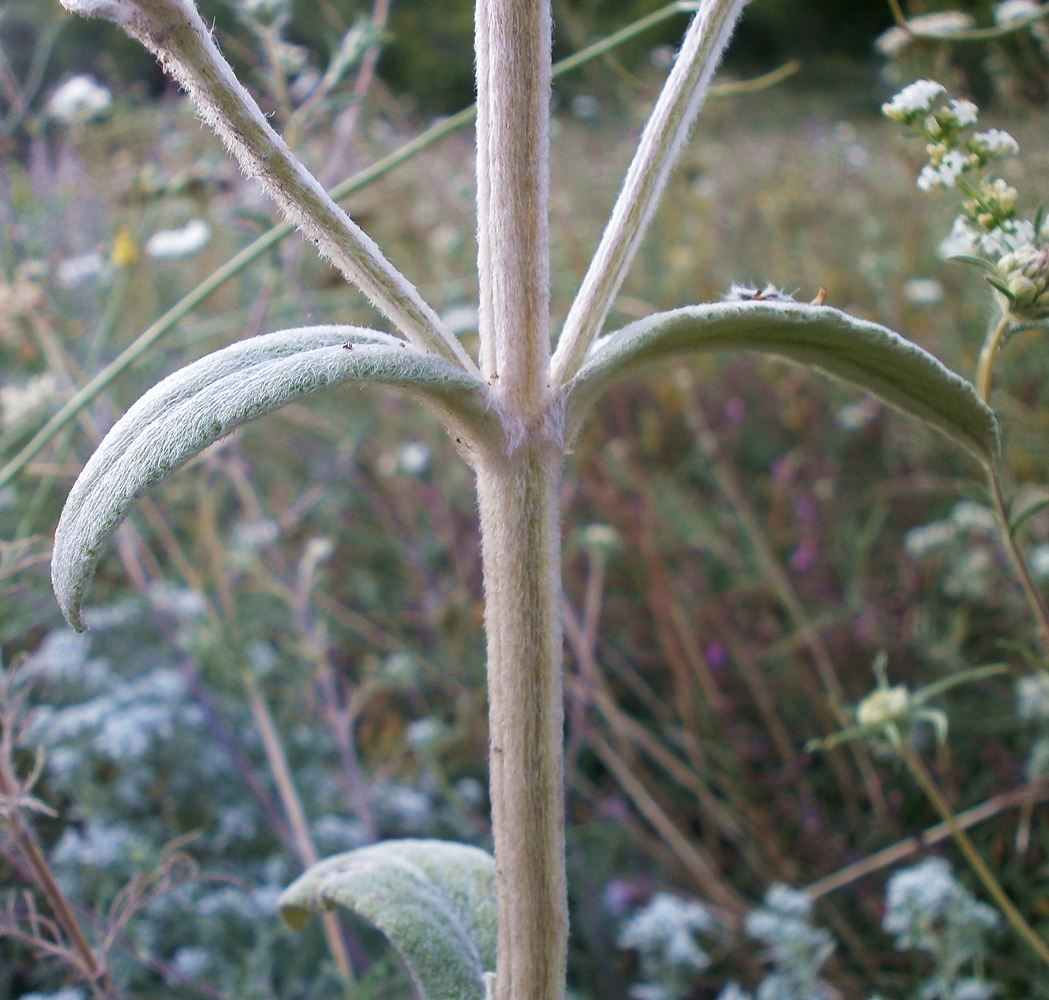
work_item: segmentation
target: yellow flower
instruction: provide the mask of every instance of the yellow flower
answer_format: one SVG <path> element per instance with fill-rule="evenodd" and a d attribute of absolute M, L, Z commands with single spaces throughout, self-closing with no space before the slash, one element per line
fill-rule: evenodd
<path fill-rule="evenodd" d="M 121 227 L 117 233 L 111 251 L 110 258 L 113 265 L 120 267 L 129 267 L 138 260 L 139 250 L 130 231 L 127 227 Z"/>

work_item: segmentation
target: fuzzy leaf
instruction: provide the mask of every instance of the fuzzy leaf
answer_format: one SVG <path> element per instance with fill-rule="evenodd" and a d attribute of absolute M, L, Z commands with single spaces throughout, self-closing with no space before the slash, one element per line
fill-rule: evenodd
<path fill-rule="evenodd" d="M 859 387 L 904 412 L 940 430 L 974 454 L 987 467 L 998 461 L 1000 445 L 996 418 L 969 382 L 952 372 L 929 353 L 885 327 L 856 318 L 833 308 L 798 303 L 745 301 L 692 306 L 647 317 L 599 340 L 570 388 L 568 407 L 568 434 L 573 436 L 588 410 L 605 389 L 647 363 L 693 353 L 724 350 L 747 350 L 770 354 L 807 365 Z"/>
<path fill-rule="evenodd" d="M 377 927 L 400 953 L 423 1000 L 485 1000 L 485 975 L 496 968 L 497 908 L 495 893 L 495 865 L 492 856 L 477 848 L 457 843 L 431 840 L 391 840 L 332 857 L 311 867 L 283 892 L 279 902 L 282 918 L 294 930 L 301 930 L 314 913 L 341 904 Z"/>
<path fill-rule="evenodd" d="M 66 619 L 75 629 L 85 628 L 80 607 L 102 547 L 128 513 L 134 502 L 149 488 L 236 427 L 302 397 L 351 380 L 396 388 L 434 405 L 452 425 L 482 435 L 497 433 L 495 416 L 486 406 L 486 386 L 460 369 L 388 335 L 353 327 L 328 326 L 287 330 L 242 341 L 206 357 L 169 376 L 141 397 L 107 434 L 71 489 L 56 532 L 52 562 L 52 583 Z"/>

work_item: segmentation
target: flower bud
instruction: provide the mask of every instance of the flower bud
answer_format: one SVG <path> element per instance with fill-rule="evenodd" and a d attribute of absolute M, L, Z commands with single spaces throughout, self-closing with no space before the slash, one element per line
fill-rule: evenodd
<path fill-rule="evenodd" d="M 997 271 L 1010 299 L 1012 312 L 1019 317 L 1032 318 L 1049 318 L 1049 248 L 1027 245 L 1003 256 L 997 264 Z"/>

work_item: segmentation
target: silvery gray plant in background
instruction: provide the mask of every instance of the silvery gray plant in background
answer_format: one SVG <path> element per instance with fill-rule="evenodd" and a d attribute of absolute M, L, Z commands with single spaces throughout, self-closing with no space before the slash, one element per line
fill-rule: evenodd
<path fill-rule="evenodd" d="M 553 349 L 549 314 L 548 163 L 551 68 L 550 0 L 476 0 L 477 212 L 480 352 L 473 359 L 418 292 L 299 162 L 231 72 L 191 0 L 62 0 L 71 11 L 111 19 L 146 45 L 195 101 L 202 117 L 287 216 L 388 320 L 389 332 L 348 326 L 304 327 L 255 337 L 214 353 L 166 379 L 140 399 L 107 435 L 70 492 L 55 538 L 52 581 L 69 624 L 84 628 L 80 605 L 103 546 L 142 492 L 239 425 L 315 391 L 351 381 L 389 387 L 423 402 L 445 425 L 475 476 L 482 543 L 489 702 L 490 774 L 495 866 L 459 845 L 399 841 L 324 861 L 284 894 L 285 913 L 296 926 L 310 909 L 346 904 L 380 927 L 404 956 L 423 998 L 558 1000 L 564 994 L 567 929 L 563 797 L 559 492 L 567 449 L 599 396 L 647 363 L 714 349 L 755 350 L 806 364 L 852 383 L 948 434 L 993 473 L 998 460 L 997 421 L 969 384 L 896 333 L 821 304 L 761 293 L 646 317 L 605 335 L 604 324 L 747 0 L 701 0 L 646 128 L 599 246 Z"/>

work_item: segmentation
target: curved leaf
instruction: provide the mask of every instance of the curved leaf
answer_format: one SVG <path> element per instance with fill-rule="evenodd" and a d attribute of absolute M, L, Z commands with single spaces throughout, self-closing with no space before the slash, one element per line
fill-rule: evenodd
<path fill-rule="evenodd" d="M 397 840 L 384 842 L 326 859 L 310 868 L 282 893 L 279 903 L 283 919 L 294 930 L 300 930 L 316 912 L 341 904 L 379 928 L 401 955 L 423 1000 L 485 1000 L 485 975 L 496 968 L 497 914 L 494 859 L 486 852 L 468 845 L 432 840 Z"/>
<path fill-rule="evenodd" d="M 647 317 L 599 340 L 568 391 L 568 434 L 573 436 L 588 410 L 607 387 L 637 370 L 640 365 L 690 353 L 724 350 L 747 350 L 780 356 L 815 368 L 857 386 L 945 433 L 989 466 L 997 462 L 1000 448 L 996 418 L 969 382 L 954 373 L 926 351 L 888 329 L 832 308 L 791 302 L 744 301 L 692 306 Z"/>
<path fill-rule="evenodd" d="M 71 489 L 56 532 L 52 562 L 52 582 L 66 620 L 80 631 L 85 627 L 80 610 L 85 589 L 93 573 L 102 546 L 124 519 L 135 500 L 149 488 L 236 427 L 306 395 L 352 380 L 397 388 L 434 405 L 454 427 L 468 428 L 477 435 L 497 434 L 497 419 L 487 405 L 487 390 L 483 383 L 451 364 L 388 335 L 354 327 L 325 326 L 287 330 L 242 341 L 206 357 L 169 376 L 139 399 L 107 434 Z"/>

